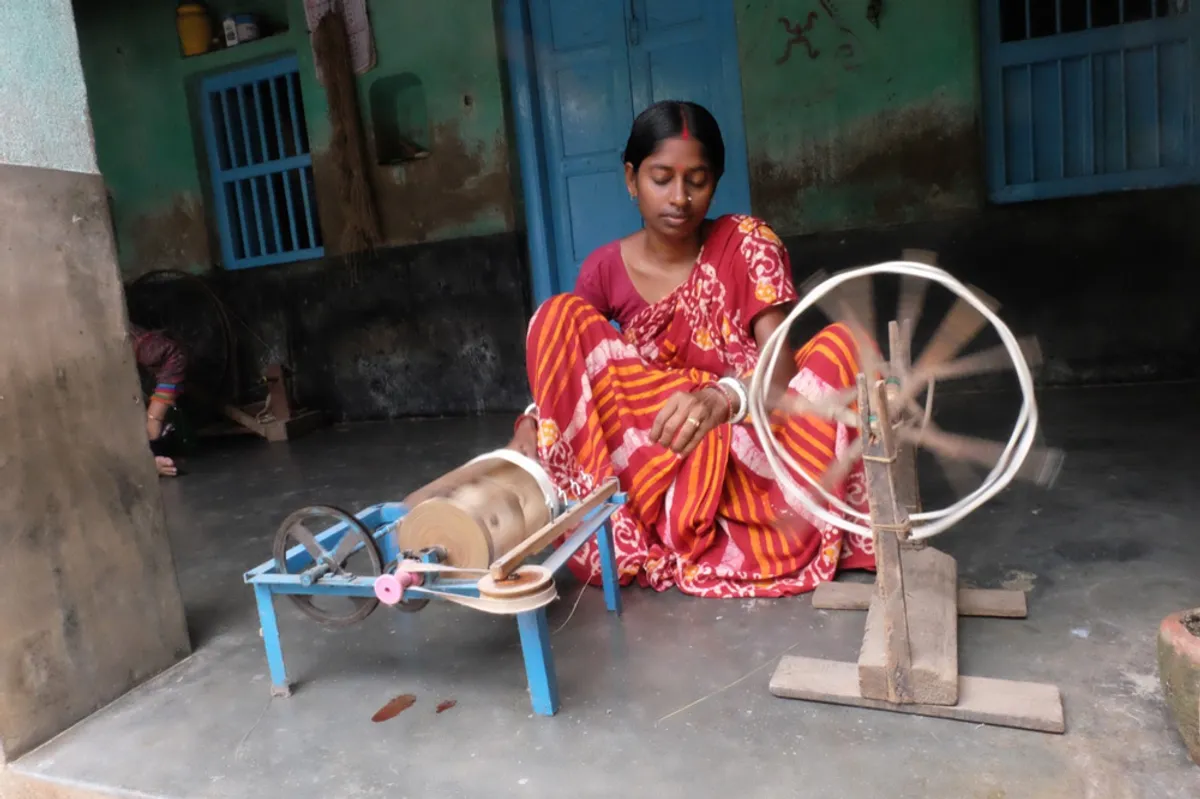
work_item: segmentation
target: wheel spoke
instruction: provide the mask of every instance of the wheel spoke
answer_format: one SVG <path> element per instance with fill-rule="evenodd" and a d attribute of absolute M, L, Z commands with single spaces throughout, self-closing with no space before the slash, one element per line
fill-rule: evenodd
<path fill-rule="evenodd" d="M 941 380 L 963 378 L 983 374 L 1004 371 L 1013 367 L 1011 356 L 1004 344 L 938 365 L 928 372 L 929 379 Z M 1035 336 L 1029 336 L 1018 339 L 1018 345 L 1028 365 L 1034 369 L 1042 363 L 1042 355 L 1039 344 Z"/>
<path fill-rule="evenodd" d="M 354 529 L 348 527 L 342 536 L 340 541 L 331 558 L 333 565 L 340 571 L 344 571 L 343 567 L 348 559 L 358 548 L 362 543 L 356 534 Z"/>
<path fill-rule="evenodd" d="M 922 312 L 929 283 L 922 279 L 908 275 L 903 275 L 900 280 L 900 292 L 897 307 L 896 320 L 899 326 L 901 338 L 905 344 L 905 351 L 911 352 L 913 334 Z"/>
<path fill-rule="evenodd" d="M 833 289 L 815 303 L 830 321 L 843 324 L 849 329 L 854 339 L 862 370 L 873 378 L 881 373 L 882 358 L 876 341 L 873 284 L 870 277 L 854 280 Z M 803 283 L 801 289 L 802 295 L 809 292 L 830 277 L 824 270 L 818 270 Z"/>
<path fill-rule="evenodd" d="M 847 282 L 833 292 L 835 302 L 842 315 L 849 321 L 855 322 L 858 329 L 871 343 L 875 343 L 878 352 L 873 278 L 864 278 Z"/>
<path fill-rule="evenodd" d="M 853 468 L 861 459 L 864 449 L 864 437 L 868 433 L 863 433 L 851 443 L 839 459 L 829 466 L 821 478 L 821 484 L 824 489 L 831 492 L 843 481 Z"/>
<path fill-rule="evenodd" d="M 951 489 L 959 499 L 966 496 L 976 489 L 980 482 L 979 476 L 970 462 L 951 459 L 938 452 L 934 452 L 935 458 Z"/>
<path fill-rule="evenodd" d="M 937 369 L 944 366 L 983 329 L 987 322 L 986 318 L 964 299 L 958 298 L 947 315 L 943 319 L 933 337 L 924 350 L 898 393 L 898 405 L 908 407 L 909 401 L 916 396 L 934 376 Z M 974 287 L 967 287 L 993 312 L 1000 307 L 998 302 Z"/>
<path fill-rule="evenodd" d="M 829 317 L 845 325 L 850 331 L 855 343 L 862 371 L 872 380 L 882 374 L 882 358 L 874 327 L 875 317 L 872 281 L 868 278 L 852 281 L 835 290 L 818 304 Z"/>
<path fill-rule="evenodd" d="M 853 428 L 857 428 L 859 424 L 857 415 L 847 407 L 845 402 L 840 402 L 840 393 L 815 402 L 799 394 L 789 393 L 779 401 L 777 408 L 788 415 L 795 416 L 814 416 L 831 421 L 839 422 Z"/>
<path fill-rule="evenodd" d="M 303 523 L 297 522 L 289 528 L 290 535 L 300 542 L 313 558 L 315 561 L 319 562 L 328 555 L 327 551 L 322 548 L 313 535 Z"/>
<path fill-rule="evenodd" d="M 951 359 L 987 325 L 987 319 L 966 300 L 960 297 L 954 303 L 914 366 L 915 372 L 925 372 L 933 369 Z M 999 303 L 974 287 L 969 287 L 992 312 L 999 308 Z"/>
<path fill-rule="evenodd" d="M 948 459 L 972 462 L 990 469 L 997 464 L 1005 448 L 1004 444 L 991 440 L 960 435 L 943 431 L 931 422 L 924 430 L 901 428 L 897 431 L 901 439 L 939 454 Z M 1064 456 L 1062 450 L 1032 447 L 1014 477 L 1044 486 L 1052 484 L 1060 469 Z"/>

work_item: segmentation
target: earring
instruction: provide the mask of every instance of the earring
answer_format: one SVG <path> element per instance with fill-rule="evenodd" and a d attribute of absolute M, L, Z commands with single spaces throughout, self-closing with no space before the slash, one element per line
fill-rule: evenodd
<path fill-rule="evenodd" d="M 630 201 L 636 203 L 637 199 L 637 198 L 636 194 L 632 193 L 628 196 L 630 197 Z"/>

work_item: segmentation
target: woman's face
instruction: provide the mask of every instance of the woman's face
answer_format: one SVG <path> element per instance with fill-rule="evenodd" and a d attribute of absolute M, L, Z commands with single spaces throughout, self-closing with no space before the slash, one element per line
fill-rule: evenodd
<path fill-rule="evenodd" d="M 709 209 L 716 186 L 716 179 L 704 156 L 702 145 L 694 139 L 671 138 L 662 141 L 654 152 L 644 160 L 635 173 L 630 163 L 626 163 L 626 178 L 628 191 L 635 197 L 646 226 L 665 238 L 675 240 L 685 240 L 695 236 Z"/>

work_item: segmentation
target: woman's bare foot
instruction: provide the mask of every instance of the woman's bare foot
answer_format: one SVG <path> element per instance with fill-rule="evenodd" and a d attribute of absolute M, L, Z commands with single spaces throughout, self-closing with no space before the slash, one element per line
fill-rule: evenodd
<path fill-rule="evenodd" d="M 156 456 L 155 461 L 156 467 L 159 475 L 173 477 L 178 474 L 178 469 L 174 462 L 171 458 L 162 456 Z"/>
<path fill-rule="evenodd" d="M 525 418 L 518 425 L 511 440 L 506 448 L 513 449 L 530 458 L 537 460 L 537 424 L 532 418 Z"/>

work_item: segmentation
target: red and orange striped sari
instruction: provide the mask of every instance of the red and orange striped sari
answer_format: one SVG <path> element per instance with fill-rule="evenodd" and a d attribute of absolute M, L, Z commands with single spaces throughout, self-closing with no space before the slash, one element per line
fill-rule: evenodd
<path fill-rule="evenodd" d="M 648 439 L 656 415 L 673 393 L 693 390 L 722 376 L 751 374 L 759 355 L 750 324 L 761 310 L 796 299 L 787 253 L 777 236 L 762 222 L 745 216 L 724 216 L 714 223 L 688 279 L 667 297 L 640 311 L 620 334 L 590 303 L 575 295 L 557 295 L 538 308 L 528 331 L 528 373 L 539 415 L 538 455 L 556 484 L 570 499 L 585 496 L 596 484 L 616 475 L 629 501 L 613 518 L 617 563 L 622 585 L 634 580 L 660 591 L 676 586 L 688 594 L 710 597 L 778 597 L 805 592 L 834 577 L 838 569 L 874 568 L 871 539 L 845 533 L 810 516 L 796 499 L 785 497 L 766 460 L 751 423 L 716 427 L 684 460 Z M 791 389 L 811 398 L 852 385 L 858 368 L 852 337 L 836 324 L 822 331 L 798 351 Z M 819 475 L 853 440 L 858 431 L 818 419 L 794 417 L 779 420 L 776 433 L 796 459 Z M 599 582 L 598 552 L 592 541 L 571 560 L 571 569 L 579 578 Z M 861 462 L 837 490 L 852 506 L 866 510 Z"/>

